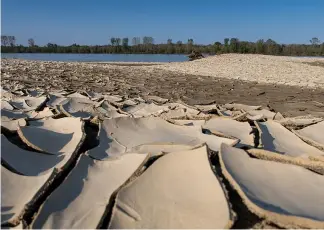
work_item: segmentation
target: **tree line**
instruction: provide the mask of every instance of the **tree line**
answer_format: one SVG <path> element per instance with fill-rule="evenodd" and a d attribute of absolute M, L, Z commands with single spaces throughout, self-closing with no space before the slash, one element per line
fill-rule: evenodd
<path fill-rule="evenodd" d="M 153 37 L 146 36 L 142 38 L 138 37 L 133 37 L 130 42 L 129 38 L 125 38 L 111 37 L 108 45 L 97 45 L 91 46 L 75 44 L 67 46 L 63 46 L 51 43 L 44 46 L 38 46 L 32 38 L 28 40 L 28 46 L 16 45 L 16 40 L 15 36 L 7 36 L 3 35 L 1 38 L 1 52 L 4 53 L 82 53 L 131 54 L 188 54 L 194 51 L 209 54 L 236 53 L 251 54 L 281 55 L 286 56 L 324 56 L 324 44 L 319 39 L 315 37 L 311 39 L 309 44 L 280 44 L 271 39 L 265 40 L 261 39 L 255 42 L 242 41 L 237 38 L 225 38 L 223 42 L 215 42 L 214 44 L 204 45 L 195 44 L 193 39 L 189 39 L 184 43 L 180 41 L 173 42 L 171 38 L 167 39 L 166 43 L 159 44 L 155 44 Z"/>

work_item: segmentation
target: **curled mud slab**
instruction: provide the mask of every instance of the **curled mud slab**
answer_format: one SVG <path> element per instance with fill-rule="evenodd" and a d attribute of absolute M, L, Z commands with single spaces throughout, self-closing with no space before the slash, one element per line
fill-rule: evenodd
<path fill-rule="evenodd" d="M 32 111 L 30 114 L 29 120 L 37 120 L 45 118 L 53 117 L 54 115 L 54 114 L 50 108 L 46 107 L 45 109 L 44 107 L 44 110 L 38 112 Z"/>
<path fill-rule="evenodd" d="M 206 122 L 205 120 L 170 120 L 172 121 L 168 121 L 170 122 L 177 125 L 193 126 L 198 126 L 202 127 Z"/>
<path fill-rule="evenodd" d="M 7 120 L 1 121 L 1 128 L 3 128 L 11 132 L 15 132 L 20 127 L 26 126 L 26 124 L 27 124 L 25 119 L 21 118 L 22 119 L 12 120 Z"/>
<path fill-rule="evenodd" d="M 218 151 L 220 144 L 224 142 L 233 146 L 238 141 L 230 139 L 202 133 L 201 127 L 197 126 L 184 126 L 174 125 L 160 118 L 149 117 L 147 118 L 117 118 L 105 120 L 103 122 L 100 130 L 99 139 L 101 144 L 96 148 L 89 151 L 89 155 L 97 159 L 109 158 L 109 156 L 119 155 L 123 153 L 130 152 L 139 151 L 141 146 L 146 146 L 146 150 L 150 149 L 150 152 L 154 154 L 158 154 L 162 151 L 168 151 L 167 149 L 175 147 L 186 146 L 186 150 L 190 146 L 192 147 L 206 142 L 213 151 Z M 163 147 L 163 145 L 171 145 L 170 147 Z M 161 149 L 156 148 L 158 145 L 162 147 Z"/>
<path fill-rule="evenodd" d="M 5 100 L 1 100 L 1 109 L 10 110 L 14 110 L 14 108 L 9 102 Z"/>
<path fill-rule="evenodd" d="M 247 112 L 250 116 L 260 116 L 261 114 L 262 118 L 266 118 L 272 120 L 273 120 L 276 114 L 276 113 L 270 111 L 265 109 L 260 109 L 262 110 L 251 110 Z"/>
<path fill-rule="evenodd" d="M 223 173 L 232 186 L 240 195 L 247 206 L 252 212 L 265 219 L 278 225 L 285 228 L 297 227 L 302 228 L 324 228 L 324 194 L 322 191 L 324 184 L 324 177 L 298 166 L 267 161 L 250 158 L 247 153 L 242 150 L 222 144 L 220 152 L 220 161 Z"/>
<path fill-rule="evenodd" d="M 64 118 L 58 119 L 46 118 L 48 119 L 30 122 L 31 126 L 21 127 L 19 128 L 18 133 L 21 139 L 29 146 L 34 149 L 45 153 L 57 155 L 66 154 L 73 154 L 82 143 L 83 135 L 83 122 L 78 118 Z M 54 140 L 55 144 L 52 144 Z"/>
<path fill-rule="evenodd" d="M 310 125 L 315 124 L 319 122 L 323 121 L 323 118 L 318 117 L 314 117 L 308 115 L 308 116 L 287 117 L 286 118 L 282 117 L 278 119 L 274 119 L 276 120 L 282 125 L 291 130 L 294 129 L 301 129 Z"/>
<path fill-rule="evenodd" d="M 285 155 L 279 154 L 265 150 L 261 149 L 250 149 L 246 151 L 253 157 L 260 159 L 269 161 L 273 161 L 282 163 L 291 164 L 303 167 L 320 174 L 324 175 L 324 162 L 308 159 L 296 157 L 293 157 Z"/>
<path fill-rule="evenodd" d="M 41 176 L 24 176 L 16 174 L 1 166 L 1 225 L 9 224 L 14 226 L 19 224 L 22 217 L 25 211 L 26 204 L 32 205 L 38 198 L 47 187 L 46 183 L 50 181 L 50 178 L 54 175 L 51 171 Z"/>
<path fill-rule="evenodd" d="M 31 97 L 24 97 L 20 98 L 16 98 L 9 101 L 10 104 L 16 109 L 23 111 L 28 111 L 37 110 L 41 107 L 43 106 L 43 105 L 46 101 L 46 97 L 37 97 L 39 98 Z"/>
<path fill-rule="evenodd" d="M 231 213 L 227 200 L 220 184 L 210 167 L 206 146 L 192 150 L 179 152 L 173 152 L 161 157 L 138 178 L 121 189 L 117 195 L 109 228 L 113 229 L 120 228 L 160 228 L 158 229 L 167 228 L 228 228 L 232 225 L 234 218 Z"/>
<path fill-rule="evenodd" d="M 130 116 L 129 114 L 125 113 L 124 113 L 118 108 L 117 108 L 108 102 L 108 100 L 105 100 L 100 103 L 100 106 L 96 107 L 95 110 L 105 118 L 112 118 L 123 117 Z"/>
<path fill-rule="evenodd" d="M 168 107 L 164 105 L 160 106 L 153 103 L 142 103 L 140 104 L 126 107 L 126 108 L 122 110 L 127 113 L 132 114 L 133 117 L 137 118 L 141 117 L 145 117 L 153 115 L 153 116 L 157 116 L 166 111 L 168 111 Z"/>
<path fill-rule="evenodd" d="M 323 156 L 324 152 L 314 147 L 307 144 L 303 141 L 297 136 L 284 127 L 280 123 L 273 121 L 269 120 L 265 122 L 257 122 L 255 123 L 260 133 L 260 138 L 264 149 L 270 151 L 294 157 L 300 157 L 307 158 L 310 156 Z"/>
<path fill-rule="evenodd" d="M 239 122 L 229 118 L 213 118 L 209 120 L 203 125 L 203 129 L 207 129 L 212 133 L 216 135 L 227 137 L 232 137 L 236 138 L 240 140 L 240 145 L 246 145 L 252 147 L 254 146 L 254 138 L 252 134 L 252 129 L 248 122 Z"/>
<path fill-rule="evenodd" d="M 117 159 L 110 161 L 97 161 L 88 156 L 83 153 L 75 167 L 62 184 L 50 195 L 41 208 L 31 228 L 42 229 L 42 228 L 53 229 L 63 229 L 86 228 L 94 229 L 98 226 L 105 211 L 111 195 L 132 176 L 135 172 L 139 170 L 148 158 L 146 154 L 131 154 L 125 155 Z"/>
<path fill-rule="evenodd" d="M 318 148 L 323 151 L 324 151 L 324 121 L 314 124 L 299 130 L 292 131 L 307 143 L 313 145 L 313 146 Z"/>
<path fill-rule="evenodd" d="M 92 100 L 91 102 L 88 98 L 85 99 L 81 97 L 71 97 L 66 103 L 58 105 L 60 106 L 60 111 L 65 115 L 69 117 L 79 117 L 85 120 L 89 120 L 95 112 L 94 108 L 95 104 Z"/>
<path fill-rule="evenodd" d="M 61 169 L 64 166 L 71 156 L 72 155 L 52 155 L 41 153 L 29 151 L 20 148 L 8 141 L 8 140 L 5 136 L 1 134 L 1 148 L 2 154 L 1 159 L 6 166 L 18 173 L 27 176 L 37 176 L 45 174 L 51 171 L 55 168 Z"/>
<path fill-rule="evenodd" d="M 70 90 L 71 84 L 58 90 L 35 87 L 41 80 L 35 82 L 35 86 L 26 89 L 22 83 L 12 80 L 4 80 L 6 90 L 1 89 L 1 99 L 5 101 L 46 97 L 46 101 L 38 111 L 19 109 L 5 105 L 1 110 L 2 130 L 2 167 L 9 172 L 17 189 L 23 191 L 29 187 L 20 188 L 16 183 L 22 180 L 40 177 L 54 171 L 44 184 L 40 183 L 40 190 L 23 193 L 29 195 L 30 199 L 12 200 L 6 192 L 4 205 L 10 205 L 18 209 L 12 210 L 13 218 L 5 221 L 3 227 L 19 227 L 23 222 L 25 227 L 37 226 L 60 227 L 77 227 L 106 228 L 115 221 L 119 225 L 128 224 L 121 212 L 137 220 L 143 217 L 152 215 L 150 220 L 144 218 L 134 223 L 146 226 L 168 226 L 172 228 L 189 225 L 203 227 L 205 223 L 218 228 L 231 227 L 238 228 L 298 227 L 303 226 L 298 220 L 283 224 L 281 219 L 269 219 L 267 215 L 254 215 L 226 178 L 224 168 L 219 162 L 219 150 L 222 143 L 242 148 L 249 149 L 249 155 L 266 164 L 281 164 L 289 168 L 293 166 L 305 170 L 313 175 L 323 176 L 323 155 L 313 155 L 314 147 L 302 140 L 291 132 L 302 130 L 323 120 L 313 116 L 288 118 L 283 116 L 269 105 L 247 104 L 240 102 L 227 101 L 221 104 L 207 98 L 211 95 L 205 94 L 206 100 L 188 105 L 183 101 L 189 101 L 188 97 L 173 98 L 172 92 L 165 98 L 157 92 L 147 95 L 150 90 L 135 94 L 131 87 L 118 95 L 121 91 L 116 89 L 113 95 L 101 88 L 96 92 L 81 88 L 92 84 L 82 84 L 77 91 Z M 294 136 L 293 142 L 303 146 L 302 153 L 291 144 L 284 149 L 288 154 L 284 155 L 259 149 L 250 149 L 253 144 L 262 148 L 259 142 L 260 133 L 254 124 L 255 119 L 257 124 L 274 122 L 280 126 L 279 132 L 269 132 L 268 136 L 276 141 L 271 144 L 282 146 L 287 144 L 279 142 Z M 140 201 L 135 208 L 147 205 L 146 198 L 157 193 L 168 206 L 167 210 L 156 210 L 159 216 L 155 218 L 153 212 L 147 213 L 129 208 L 132 204 L 125 205 L 128 197 L 134 197 Z M 144 159 L 151 152 L 151 157 L 137 168 L 133 165 L 136 159 L 125 165 L 123 159 L 134 157 Z M 201 191 L 201 187 L 210 188 L 218 184 L 216 196 L 208 196 Z M 302 203 L 300 210 L 306 209 L 314 217 L 318 207 Z M 210 202 L 220 199 L 231 205 L 212 205 L 204 203 L 206 196 Z M 137 189 L 135 181 L 145 181 L 149 186 L 138 186 L 142 193 L 130 192 Z M 159 217 L 171 211 L 172 216 L 167 217 L 172 220 L 167 223 Z M 276 189 L 275 185 L 263 181 L 270 192 Z M 244 175 L 244 162 L 235 168 Z M 4 126 L 4 122 L 12 124 L 10 133 Z M 83 112 L 88 112 L 89 120 L 84 120 Z M 128 77 L 117 81 L 123 86 Z M 6 181 L 2 179 L 2 190 L 10 188 L 4 185 Z M 200 151 L 206 144 L 211 151 Z M 127 194 L 122 201 L 118 200 L 126 190 Z M 219 219 L 210 216 L 220 211 Z M 171 180 L 178 186 L 169 188 Z M 271 200 L 269 206 L 276 205 L 276 200 Z M 295 188 L 286 194 L 295 194 Z M 161 204 L 154 198 L 151 203 Z M 182 86 L 174 86 L 178 90 L 183 90 Z M 88 73 L 90 78 L 95 69 Z M 228 209 L 230 214 L 223 218 Z M 204 214 L 206 209 L 214 210 Z M 175 211 L 185 207 L 185 211 Z M 24 127 L 19 123 L 25 120 Z M 203 211 L 197 213 L 197 207 Z M 152 193 L 152 188 L 158 191 Z M 103 183 L 106 179 L 111 182 Z M 234 163 L 237 158 L 229 162 Z M 298 181 L 291 176 L 291 180 Z M 247 181 L 254 181 L 249 177 Z M 193 150 L 198 152 L 192 155 Z"/>

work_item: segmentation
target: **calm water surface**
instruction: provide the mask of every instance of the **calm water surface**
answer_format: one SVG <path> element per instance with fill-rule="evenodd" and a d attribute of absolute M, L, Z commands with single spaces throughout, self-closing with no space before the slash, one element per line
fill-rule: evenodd
<path fill-rule="evenodd" d="M 74 61 L 97 62 L 155 62 L 177 62 L 188 61 L 187 56 L 183 55 L 178 55 L 156 54 L 62 54 L 52 53 L 54 54 L 48 53 L 2 53 L 0 58 L 16 58 L 28 60 L 56 61 Z"/>
<path fill-rule="evenodd" d="M 56 61 L 62 61 L 71 62 L 75 61 L 94 62 L 179 62 L 188 61 L 188 57 L 185 55 L 179 55 L 157 54 L 68 54 L 46 53 L 2 53 L 1 56 L 3 58 L 16 58 L 28 60 Z M 311 57 L 305 57 L 298 57 L 301 58 L 313 58 Z M 324 58 L 323 56 L 321 57 L 315 57 L 318 58 Z M 206 56 L 210 56 L 205 54 L 204 54 Z"/>

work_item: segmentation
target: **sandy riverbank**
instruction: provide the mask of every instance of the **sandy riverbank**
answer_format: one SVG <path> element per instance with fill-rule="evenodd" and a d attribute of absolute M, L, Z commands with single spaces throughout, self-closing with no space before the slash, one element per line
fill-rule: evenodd
<path fill-rule="evenodd" d="M 317 58 L 289 57 L 261 55 L 241 54 L 222 54 L 224 55 L 212 56 L 191 62 L 160 63 L 148 62 L 104 62 L 88 63 L 91 64 L 103 64 L 121 66 L 152 67 L 150 68 L 143 68 L 143 71 L 154 71 L 156 68 L 173 72 L 187 74 L 216 77 L 230 79 L 235 79 L 247 81 L 256 81 L 260 83 L 275 84 L 315 88 L 324 88 L 324 58 Z"/>
<path fill-rule="evenodd" d="M 303 58 L 277 57 L 254 55 L 223 55 L 216 57 L 211 57 L 193 62 L 175 63 L 168 63 L 151 66 L 141 66 L 118 65 L 111 63 L 55 62 L 27 61 L 14 59 L 3 59 L 1 69 L 1 86 L 16 87 L 39 88 L 47 90 L 57 89 L 78 90 L 87 90 L 110 93 L 132 97 L 147 95 L 155 95 L 174 100 L 181 100 L 189 104 L 202 104 L 211 102 L 222 103 L 235 102 L 247 104 L 268 106 L 287 116 L 311 115 L 324 117 L 324 85 L 315 83 L 324 80 L 324 67 L 315 63 L 324 63 L 322 59 Z M 285 79 L 293 79 L 287 84 L 276 84 L 264 83 L 269 77 L 265 73 L 271 69 L 283 73 Z M 237 79 L 234 74 L 241 70 L 242 75 L 245 74 L 247 80 Z M 281 66 L 286 66 L 287 69 L 275 70 Z M 219 63 L 228 63 L 224 67 Z"/>
<path fill-rule="evenodd" d="M 205 76 L 209 76 L 230 79 L 237 79 L 247 81 L 256 81 L 260 83 L 281 84 L 286 85 L 307 87 L 316 88 L 324 88 L 324 58 L 311 58 L 283 57 L 262 55 L 240 54 L 222 54 L 224 55 L 213 56 L 191 62 L 174 63 L 170 63 L 163 65 L 154 66 L 151 68 L 157 68 L 180 73 L 191 74 Z"/>

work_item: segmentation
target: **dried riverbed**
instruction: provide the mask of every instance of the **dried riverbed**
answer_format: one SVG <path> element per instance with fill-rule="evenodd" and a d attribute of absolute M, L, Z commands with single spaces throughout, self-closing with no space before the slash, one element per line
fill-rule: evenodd
<path fill-rule="evenodd" d="M 231 79 L 225 76 L 213 74 L 209 75 L 200 71 L 196 74 L 190 69 L 185 73 L 185 66 L 190 65 L 196 68 L 199 64 L 203 66 L 203 60 L 190 63 L 181 63 L 161 64 L 149 66 L 142 66 L 131 64 L 116 65 L 112 63 L 80 63 L 27 61 L 15 59 L 2 59 L 1 82 L 2 87 L 6 86 L 19 88 L 28 87 L 32 88 L 37 87 L 49 90 L 59 89 L 82 90 L 89 90 L 110 93 L 132 97 L 149 95 L 155 95 L 174 100 L 181 100 L 189 104 L 204 104 L 214 102 L 221 104 L 231 102 L 267 106 L 281 113 L 285 116 L 297 116 L 310 114 L 317 116 L 324 117 L 324 91 L 319 84 L 314 87 L 296 86 L 268 83 L 268 84 L 250 80 Z M 316 72 L 322 69 L 324 78 L 324 68 L 318 65 L 312 66 L 315 60 L 309 59 L 300 61 L 297 59 L 292 65 L 300 65 L 300 68 L 316 68 Z M 179 71 L 180 65 L 184 66 L 184 71 Z M 284 57 L 269 57 L 280 60 Z M 234 60 L 232 70 L 237 65 Z M 232 66 L 227 66 L 229 72 Z M 273 65 L 268 59 L 269 66 Z M 224 58 L 229 59 L 226 54 Z M 206 58 L 208 64 L 210 59 Z M 320 77 L 320 72 L 316 76 Z"/>
<path fill-rule="evenodd" d="M 153 228 L 184 228 L 188 227 L 221 228 L 324 228 L 323 196 L 320 188 L 324 186 L 323 143 L 323 119 L 312 117 L 286 117 L 310 114 L 323 117 L 323 90 L 290 86 L 275 85 L 198 75 L 191 75 L 163 69 L 171 63 L 146 66 L 109 63 L 71 63 L 4 60 L 2 64 L 1 94 L 2 192 L 3 213 L 1 227 L 48 228 Z M 175 100 L 181 100 L 193 106 L 186 105 Z M 175 215 L 165 215 L 166 209 Z"/>

